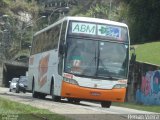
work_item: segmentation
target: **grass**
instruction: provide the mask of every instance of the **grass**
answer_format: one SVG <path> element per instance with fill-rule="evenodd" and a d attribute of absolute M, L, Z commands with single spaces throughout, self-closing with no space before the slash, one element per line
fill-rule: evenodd
<path fill-rule="evenodd" d="M 17 102 L 15 102 L 2 98 L 0 98 L 0 119 L 4 117 L 6 117 L 18 120 L 42 120 L 42 117 L 46 119 L 44 120 L 70 120 L 70 119 L 60 115 L 53 113 L 48 110 L 44 109 L 40 109 L 33 107 L 29 105 L 22 104 Z M 125 107 L 128 108 L 140 110 L 152 112 L 160 113 L 160 106 L 150 106 L 142 105 L 134 103 L 112 103 L 113 106 Z"/>
<path fill-rule="evenodd" d="M 22 104 L 17 102 L 15 102 L 2 98 L 0 98 L 0 119 L 4 117 L 9 117 L 9 119 L 28 120 L 42 120 L 42 116 L 44 118 L 46 118 L 46 120 L 68 120 L 70 119 L 63 116 L 53 113 L 48 110 L 44 109 L 40 109 L 33 107 L 29 105 Z"/>
<path fill-rule="evenodd" d="M 134 45 L 136 51 L 137 61 L 147 62 L 153 64 L 160 65 L 160 56 L 159 58 L 160 54 L 160 42 L 152 42 L 150 43 L 141 44 L 137 45 Z"/>
<path fill-rule="evenodd" d="M 134 103 L 129 103 L 125 102 L 127 103 L 114 103 L 111 105 L 116 106 L 128 108 L 139 110 L 147 111 L 152 112 L 160 113 L 160 106 L 152 105 L 145 105 Z"/>

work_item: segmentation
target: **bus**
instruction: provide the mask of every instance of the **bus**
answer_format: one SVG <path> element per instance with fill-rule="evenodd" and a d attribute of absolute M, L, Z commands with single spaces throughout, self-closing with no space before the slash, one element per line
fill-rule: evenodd
<path fill-rule="evenodd" d="M 29 61 L 28 82 L 28 88 L 32 93 L 33 98 L 45 98 L 46 95 L 51 95 L 54 102 L 55 101 L 60 101 L 61 99 L 65 99 L 69 102 L 73 102 L 78 103 L 82 100 L 93 101 L 100 102 L 102 107 L 110 108 L 112 102 L 124 102 L 125 98 L 127 83 L 128 74 L 129 68 L 129 50 L 130 44 L 128 26 L 123 23 L 97 18 L 81 17 L 72 17 L 68 16 L 39 31 L 34 34 L 32 44 Z"/>

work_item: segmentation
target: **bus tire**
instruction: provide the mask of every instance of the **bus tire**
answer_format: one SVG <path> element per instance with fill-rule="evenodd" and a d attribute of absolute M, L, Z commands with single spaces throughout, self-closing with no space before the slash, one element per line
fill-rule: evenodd
<path fill-rule="evenodd" d="M 59 96 L 54 95 L 54 84 L 52 82 L 51 88 L 51 92 L 52 100 L 56 102 L 60 101 L 61 99 L 61 97 Z"/>
<path fill-rule="evenodd" d="M 67 99 L 69 103 L 73 103 L 75 101 L 71 98 L 67 98 Z"/>
<path fill-rule="evenodd" d="M 79 99 L 67 98 L 68 102 L 71 103 L 79 104 L 80 102 L 80 100 Z"/>
<path fill-rule="evenodd" d="M 35 90 L 35 85 L 33 80 L 32 89 L 32 97 L 34 98 L 38 98 L 38 94 Z"/>
<path fill-rule="evenodd" d="M 75 104 L 80 104 L 80 100 L 78 99 L 76 99 L 74 100 Z"/>
<path fill-rule="evenodd" d="M 101 107 L 104 108 L 110 108 L 111 104 L 111 101 L 104 101 L 102 102 L 101 103 Z"/>
<path fill-rule="evenodd" d="M 46 95 L 47 94 L 39 93 L 39 98 L 41 99 L 45 99 Z"/>

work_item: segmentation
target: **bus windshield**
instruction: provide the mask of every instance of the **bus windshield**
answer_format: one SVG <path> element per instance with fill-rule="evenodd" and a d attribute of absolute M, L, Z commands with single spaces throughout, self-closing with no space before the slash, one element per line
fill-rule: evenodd
<path fill-rule="evenodd" d="M 89 77 L 102 78 L 127 78 L 128 66 L 128 44 L 124 43 L 120 43 L 112 42 L 107 41 L 93 40 L 78 38 L 68 38 L 67 41 L 67 50 L 65 60 L 65 64 L 64 68 L 65 72 L 70 73 L 76 75 Z"/>

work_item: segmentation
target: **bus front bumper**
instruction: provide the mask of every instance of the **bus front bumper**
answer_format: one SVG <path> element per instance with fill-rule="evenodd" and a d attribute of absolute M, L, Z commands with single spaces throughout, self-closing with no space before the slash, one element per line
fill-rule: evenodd
<path fill-rule="evenodd" d="M 124 102 L 126 92 L 126 88 L 116 89 L 100 89 L 90 88 L 82 87 L 77 85 L 71 84 L 67 82 L 63 81 L 62 83 L 62 87 L 61 96 L 65 98 L 74 98 L 84 100 L 102 101 L 106 101 L 119 102 Z"/>

